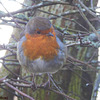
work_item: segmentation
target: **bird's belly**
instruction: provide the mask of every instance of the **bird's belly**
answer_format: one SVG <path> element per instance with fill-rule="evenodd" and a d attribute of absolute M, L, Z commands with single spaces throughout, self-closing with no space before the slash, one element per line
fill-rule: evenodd
<path fill-rule="evenodd" d="M 28 64 L 29 70 L 30 71 L 34 73 L 47 73 L 48 72 L 53 73 L 59 70 L 63 65 L 63 61 L 61 61 L 61 60 L 56 58 L 52 60 L 48 61 L 46 61 L 40 58 L 37 59 L 33 61 Z"/>

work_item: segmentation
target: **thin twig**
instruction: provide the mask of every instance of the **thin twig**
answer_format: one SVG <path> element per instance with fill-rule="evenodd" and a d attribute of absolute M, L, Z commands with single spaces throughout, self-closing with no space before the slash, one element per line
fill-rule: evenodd
<path fill-rule="evenodd" d="M 69 96 L 64 93 L 62 93 L 53 89 L 49 88 L 45 88 L 42 86 L 37 86 L 37 88 L 40 88 L 48 90 L 58 94 L 65 97 L 66 99 L 71 100 L 75 100 L 77 99 L 73 99 L 73 98 Z"/>
<path fill-rule="evenodd" d="M 53 84 L 59 92 L 63 93 L 63 89 L 62 91 L 61 89 L 58 85 L 53 78 L 52 74 L 47 73 L 49 74 L 48 75 Z"/>
<path fill-rule="evenodd" d="M 21 96 L 16 94 L 16 93 L 13 92 L 8 89 L 7 89 L 2 86 L 0 86 L 1 89 L 5 90 L 5 91 L 10 93 L 13 94 L 13 95 L 18 97 L 21 98 Z"/>
<path fill-rule="evenodd" d="M 2 80 L 5 80 L 7 76 L 6 76 L 2 78 L 0 78 L 0 83 L 4 81 Z"/>
<path fill-rule="evenodd" d="M 1 59 L 3 60 L 4 59 L 8 57 L 15 56 L 17 55 L 15 54 L 11 54 L 13 53 L 6 55 L 0 58 Z"/>
<path fill-rule="evenodd" d="M 1 1 L 0 3 L 10 16 L 11 17 L 12 17 L 14 21 L 19 28 L 23 29 L 17 22 L 14 18 L 13 16 L 6 8 L 2 3 Z"/>
<path fill-rule="evenodd" d="M 9 87 L 17 92 L 25 97 L 26 97 L 31 100 L 36 100 L 34 99 L 30 96 L 24 93 L 10 84 L 9 83 L 4 81 L 5 84 Z"/>
<path fill-rule="evenodd" d="M 93 4 L 93 0 L 91 0 L 91 8 L 94 9 Z"/>
<path fill-rule="evenodd" d="M 81 9 L 80 6 L 77 5 L 77 6 L 80 11 L 80 13 L 84 19 L 93 31 L 96 35 L 99 41 L 100 41 L 100 36 L 97 32 L 95 28 L 93 26 L 89 21 Z"/>
<path fill-rule="evenodd" d="M 0 45 L 0 50 L 7 50 L 11 52 L 12 53 L 16 53 L 16 51 L 11 49 L 6 45 L 2 44 L 4 45 Z"/>
<path fill-rule="evenodd" d="M 100 20 L 100 16 L 99 18 L 95 13 L 88 9 L 89 8 L 85 6 L 82 2 L 83 1 L 77 0 L 80 5 L 90 14 L 95 17 L 99 19 L 97 20 Z"/>
<path fill-rule="evenodd" d="M 1 23 L 0 24 L 1 25 L 5 25 L 12 26 L 14 28 L 20 28 L 15 24 L 3 22 Z"/>
<path fill-rule="evenodd" d="M 12 71 L 7 67 L 6 66 L 4 62 L 2 63 L 5 69 L 6 69 L 12 74 L 18 77 L 20 76 L 18 75 Z"/>
<path fill-rule="evenodd" d="M 19 20 L 16 20 L 16 21 L 17 23 L 25 25 L 27 24 L 27 22 Z M 2 21 L 7 23 L 10 22 L 14 22 L 15 20 L 13 19 L 9 20 L 3 19 L 1 19 Z"/>
<path fill-rule="evenodd" d="M 9 81 L 9 83 L 13 85 L 18 87 L 31 88 L 32 84 L 27 84 L 23 83 L 25 84 L 21 83 L 17 83 L 13 81 Z"/>
<path fill-rule="evenodd" d="M 35 9 L 43 7 L 48 6 L 59 4 L 65 5 L 69 5 L 70 4 L 66 2 L 54 1 L 48 1 L 50 2 L 46 2 L 35 5 L 28 7 L 24 9 L 22 9 L 12 12 L 10 12 L 11 15 L 14 15 L 20 13 L 26 12 L 31 10 L 35 10 Z M 9 15 L 9 13 L 8 13 L 0 15 L 0 17 L 10 16 Z"/>
<path fill-rule="evenodd" d="M 88 67 L 96 70 L 92 65 L 89 65 L 89 64 L 79 60 L 73 57 L 68 55 L 68 59 L 70 59 L 74 61 L 85 65 L 88 66 Z"/>

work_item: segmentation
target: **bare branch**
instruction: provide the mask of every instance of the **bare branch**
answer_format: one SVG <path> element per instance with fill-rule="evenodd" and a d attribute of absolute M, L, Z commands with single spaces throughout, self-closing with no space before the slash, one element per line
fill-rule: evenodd
<path fill-rule="evenodd" d="M 2 3 L 3 2 L 0 2 L 3 7 L 7 12 L 13 19 L 15 23 L 19 28 L 23 29 L 16 21 L 13 16 L 5 7 Z"/>
<path fill-rule="evenodd" d="M 99 15 L 98 17 L 95 13 L 88 9 L 88 7 L 87 7 L 79 0 L 77 0 L 80 5 L 89 13 L 93 16 L 97 18 L 99 19 L 97 20 L 100 20 Z"/>
<path fill-rule="evenodd" d="M 11 52 L 12 53 L 16 53 L 16 51 L 12 49 L 11 49 L 6 45 L 0 45 L 0 50 L 7 50 Z"/>
<path fill-rule="evenodd" d="M 59 4 L 65 5 L 69 5 L 70 4 L 66 2 L 54 1 L 44 1 L 44 2 L 36 5 L 30 6 L 32 7 L 26 7 L 28 8 L 18 10 L 14 12 L 10 12 L 11 15 L 14 15 L 20 13 L 26 12 L 31 10 L 35 10 L 35 9 L 47 6 Z M 9 13 L 4 14 L 0 15 L 0 19 L 2 17 L 9 16 Z"/>
<path fill-rule="evenodd" d="M 23 96 L 24 96 L 29 99 L 32 100 L 34 100 L 32 97 L 24 93 L 16 88 L 10 84 L 8 82 L 4 81 L 5 85 L 6 85 L 17 92 Z"/>
<path fill-rule="evenodd" d="M 82 64 L 87 66 L 88 67 L 92 69 L 95 69 L 96 70 L 93 66 L 85 62 L 79 60 L 71 56 L 68 56 L 68 59 L 72 59 L 71 60 Z"/>
<path fill-rule="evenodd" d="M 100 41 L 100 36 L 97 32 L 95 28 L 93 26 L 89 21 L 81 9 L 80 6 L 77 5 L 78 9 L 79 7 L 80 13 L 84 19 L 93 31 L 96 35 L 97 36 L 99 41 Z"/>

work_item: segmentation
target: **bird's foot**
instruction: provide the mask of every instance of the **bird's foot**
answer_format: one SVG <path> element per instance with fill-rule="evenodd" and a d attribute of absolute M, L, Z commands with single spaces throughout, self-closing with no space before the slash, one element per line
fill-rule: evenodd
<path fill-rule="evenodd" d="M 31 87 L 33 91 L 37 90 L 37 86 L 34 82 L 33 84 L 32 82 Z"/>
<path fill-rule="evenodd" d="M 33 74 L 33 78 L 31 86 L 31 87 L 34 92 L 37 88 L 37 86 L 35 82 L 35 74 Z"/>
<path fill-rule="evenodd" d="M 44 88 L 49 88 L 50 86 L 50 80 L 49 80 L 42 85 Z"/>

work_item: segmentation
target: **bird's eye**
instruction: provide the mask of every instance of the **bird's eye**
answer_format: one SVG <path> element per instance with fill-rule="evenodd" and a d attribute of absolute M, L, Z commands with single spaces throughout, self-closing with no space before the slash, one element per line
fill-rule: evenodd
<path fill-rule="evenodd" d="M 42 32 L 38 31 L 36 32 L 39 34 Z"/>

